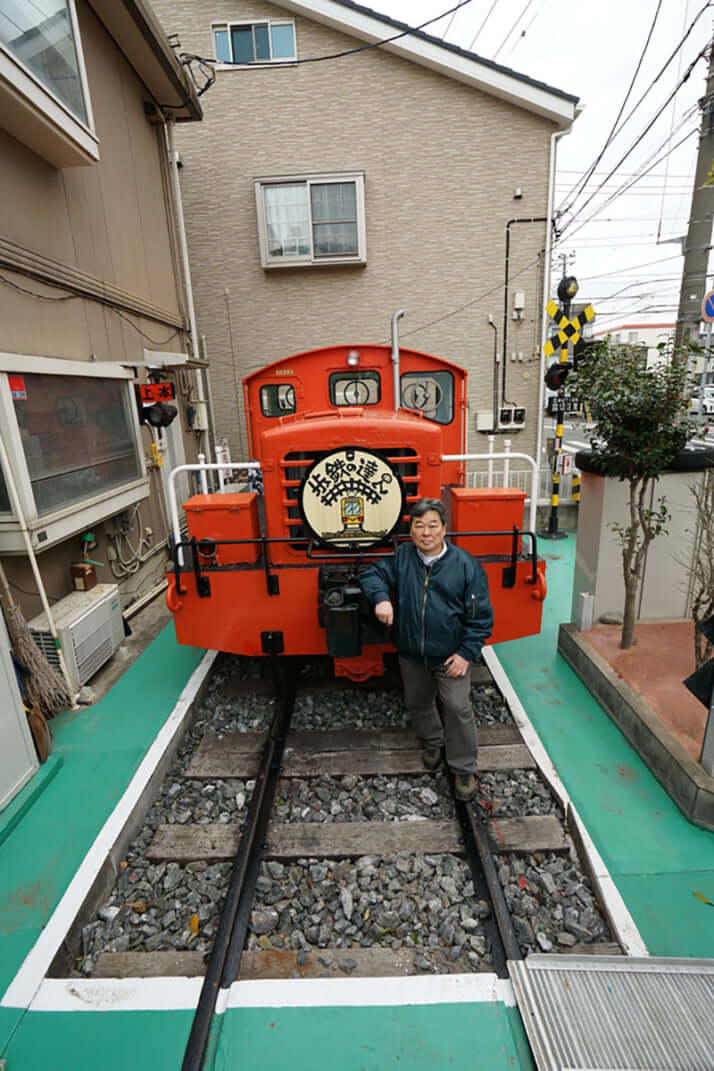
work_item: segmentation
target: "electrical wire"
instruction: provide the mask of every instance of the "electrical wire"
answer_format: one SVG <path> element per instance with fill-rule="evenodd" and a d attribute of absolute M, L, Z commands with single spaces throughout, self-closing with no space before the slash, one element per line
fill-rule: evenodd
<path fill-rule="evenodd" d="M 568 233 L 571 237 L 594 219 L 600 212 L 605 210 L 611 204 L 639 179 L 633 179 L 629 184 L 619 192 L 610 196 L 590 217 L 582 222 L 573 230 L 569 229 L 577 222 L 577 216 L 560 232 L 556 240 L 556 244 Z M 681 138 L 682 139 L 669 149 L 650 166 L 640 177 L 644 177 L 650 170 L 678 148 L 694 134 L 698 132 L 696 126 Z"/>
<path fill-rule="evenodd" d="M 297 66 L 329 61 L 343 58 L 358 54 L 381 46 L 411 35 L 418 33 L 426 27 L 440 20 L 473 2 L 473 0 L 459 0 L 459 2 L 440 14 L 425 21 L 414 27 L 407 27 L 400 32 L 367 44 L 339 52 L 321 56 L 282 61 L 270 61 L 269 68 L 293 68 Z M 220 62 L 221 66 L 231 66 L 244 70 L 262 66 L 261 64 L 241 63 L 234 61 L 220 61 L 215 58 L 208 58 L 192 53 L 181 53 L 179 58 L 183 61 L 195 61 L 201 64 L 212 65 Z M 405 25 L 400 23 L 394 23 L 398 25 Z"/>
<path fill-rule="evenodd" d="M 70 294 L 55 297 L 38 293 L 21 286 L 0 273 L 0 282 L 15 290 L 38 299 L 50 302 L 61 302 L 79 299 L 80 295 Z M 46 285 L 56 285 L 51 282 Z"/>
<path fill-rule="evenodd" d="M 575 184 L 566 196 L 572 199 L 569 204 L 562 208 L 561 212 L 565 214 L 588 183 L 595 169 L 601 160 L 611 142 L 620 119 L 634 87 L 651 40 L 656 23 L 661 10 L 662 0 L 657 0 L 657 6 L 642 50 L 633 75 L 616 117 L 601 149 L 597 156 L 580 180 Z"/>
<path fill-rule="evenodd" d="M 40 300 L 51 302 L 62 302 L 74 300 L 88 300 L 97 301 L 104 307 L 122 319 L 142 337 L 153 345 L 160 346 L 166 344 L 179 333 L 179 329 L 174 329 L 165 339 L 159 340 L 153 339 L 134 323 L 128 316 L 112 305 L 90 296 L 72 293 L 56 297 L 45 295 L 20 285 L 0 273 L 0 282 L 17 291 Z M 61 288 L 61 284 L 47 281 L 46 286 L 56 286 Z"/>
<path fill-rule="evenodd" d="M 676 96 L 672 102 L 672 111 L 669 140 L 671 141 L 674 132 L 674 128 L 676 112 Z M 686 0 L 685 9 L 683 19 L 683 27 L 686 26 L 689 8 L 689 0 Z M 669 157 L 665 163 L 664 185 L 666 189 L 669 166 Z M 682 53 L 680 49 L 677 71 L 677 78 L 681 76 Z M 660 210 L 660 217 L 663 213 L 664 207 L 664 192 L 663 192 Z M 661 221 L 658 227 L 657 242 L 659 241 L 661 234 Z"/>
<path fill-rule="evenodd" d="M 503 41 L 492 58 L 493 62 L 496 62 L 498 56 L 504 47 L 511 35 L 513 31 L 524 16 L 533 2 L 533 0 L 526 0 L 525 6 L 508 31 Z"/>
<path fill-rule="evenodd" d="M 520 35 L 518 36 L 509 50 L 509 55 L 514 51 L 517 46 L 526 36 L 534 22 L 542 12 L 548 0 L 544 0 L 542 8 L 536 10 L 533 14 L 525 29 L 521 31 Z"/>
<path fill-rule="evenodd" d="M 638 136 L 618 162 L 611 170 L 605 180 L 592 192 L 583 205 L 579 206 L 578 211 L 565 226 L 564 230 L 572 226 L 598 194 L 609 178 L 613 176 L 622 164 L 640 144 L 642 140 L 651 129 L 680 88 L 688 79 L 699 60 L 703 58 L 708 48 L 707 44 L 697 55 L 690 65 L 682 78 L 664 103 L 657 111 L 645 128 Z M 660 157 L 657 163 L 666 158 L 678 145 Z"/>
<path fill-rule="evenodd" d="M 400 337 L 406 337 L 431 327 L 469 308 L 495 293 L 503 290 L 503 283 L 498 283 L 493 287 L 479 295 L 475 298 L 433 320 L 406 331 L 400 330 Z M 537 255 L 522 268 L 511 275 L 511 281 L 517 278 L 536 264 L 539 260 L 542 253 L 542 249 Z"/>
<path fill-rule="evenodd" d="M 468 48 L 468 52 L 472 50 L 477 40 L 490 17 L 500 0 L 493 0 L 492 4 L 477 31 Z"/>
<path fill-rule="evenodd" d="M 625 118 L 611 136 L 610 143 L 626 125 L 675 57 L 680 51 L 699 19 L 712 4 L 712 0 L 707 0 L 690 25 L 687 31 L 658 73 Z M 693 68 L 708 49 L 708 45 L 701 50 L 683 76 L 678 81 L 673 92 L 667 99 L 652 121 L 646 129 L 639 137 L 614 169 L 608 173 L 605 182 L 627 157 L 674 97 L 680 88 L 689 77 Z M 572 203 L 568 206 L 568 210 L 572 210 Z M 581 212 L 587 205 L 588 201 L 581 209 Z M 563 209 L 560 214 L 565 214 Z"/>

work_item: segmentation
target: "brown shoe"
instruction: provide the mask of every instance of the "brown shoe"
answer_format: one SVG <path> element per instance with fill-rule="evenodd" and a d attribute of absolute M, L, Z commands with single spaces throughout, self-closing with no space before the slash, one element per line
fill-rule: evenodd
<path fill-rule="evenodd" d="M 435 771 L 439 766 L 441 762 L 441 757 L 442 751 L 440 747 L 424 747 L 422 751 L 422 758 L 424 767 L 429 771 Z"/>
<path fill-rule="evenodd" d="M 455 773 L 454 780 L 454 791 L 456 799 L 461 802 L 469 802 L 474 798 L 475 792 L 475 779 L 474 775 L 469 773 L 465 774 Z"/>

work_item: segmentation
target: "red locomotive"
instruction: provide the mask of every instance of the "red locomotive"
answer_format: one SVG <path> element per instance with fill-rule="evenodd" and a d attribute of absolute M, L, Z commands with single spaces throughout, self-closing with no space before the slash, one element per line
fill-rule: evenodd
<path fill-rule="evenodd" d="M 372 556 L 388 554 L 408 532 L 407 517 L 411 503 L 422 497 L 443 498 L 449 519 L 449 538 L 479 558 L 487 573 L 495 618 L 492 643 L 539 632 L 545 585 L 545 563 L 537 557 L 534 533 L 522 531 L 525 493 L 513 488 L 465 488 L 466 372 L 447 361 L 412 350 L 368 345 L 327 347 L 277 361 L 243 380 L 250 451 L 262 475 L 263 493 L 197 493 L 185 503 L 189 537 L 181 540 L 175 519 L 174 567 L 168 578 L 167 603 L 173 614 L 178 642 L 245 655 L 332 655 L 336 674 L 358 680 L 383 673 L 383 654 L 391 649 L 388 635 L 366 606 L 356 579 L 359 568 Z"/>

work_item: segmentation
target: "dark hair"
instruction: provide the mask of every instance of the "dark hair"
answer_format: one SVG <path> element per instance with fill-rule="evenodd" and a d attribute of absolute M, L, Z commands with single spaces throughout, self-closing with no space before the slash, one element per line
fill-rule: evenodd
<path fill-rule="evenodd" d="M 440 499 L 426 498 L 422 498 L 413 504 L 409 514 L 410 524 L 417 518 L 423 516 L 426 512 L 433 511 L 438 514 L 443 525 L 446 525 L 446 512 L 444 506 Z"/>

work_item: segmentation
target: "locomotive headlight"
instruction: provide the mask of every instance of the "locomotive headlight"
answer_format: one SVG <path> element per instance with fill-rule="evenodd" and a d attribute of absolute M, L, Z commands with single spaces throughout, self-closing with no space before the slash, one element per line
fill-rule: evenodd
<path fill-rule="evenodd" d="M 348 352 L 346 360 L 347 364 L 352 367 L 359 365 L 360 359 L 360 355 L 357 351 L 353 350 Z"/>

